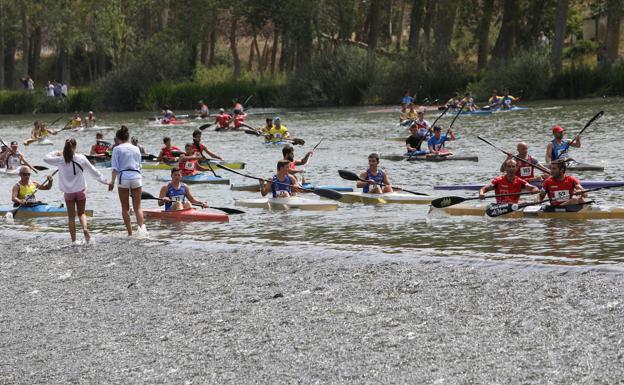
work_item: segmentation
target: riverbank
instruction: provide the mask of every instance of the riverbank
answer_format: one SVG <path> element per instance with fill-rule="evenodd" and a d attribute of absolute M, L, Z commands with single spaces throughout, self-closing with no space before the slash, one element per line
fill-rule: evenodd
<path fill-rule="evenodd" d="M 69 246 L 67 240 L 23 233 L 7 235 L 0 241 L 0 327 L 3 331 L 0 341 L 4 358 L 0 363 L 0 383 L 381 383 L 616 383 L 624 377 L 624 304 L 622 295 L 624 280 L 622 272 L 584 268 L 524 268 L 519 265 L 469 263 L 439 259 L 403 262 L 362 258 L 342 253 L 337 256 L 310 256 L 286 255 L 281 249 L 213 251 L 181 245 L 108 237 L 91 246 Z"/>

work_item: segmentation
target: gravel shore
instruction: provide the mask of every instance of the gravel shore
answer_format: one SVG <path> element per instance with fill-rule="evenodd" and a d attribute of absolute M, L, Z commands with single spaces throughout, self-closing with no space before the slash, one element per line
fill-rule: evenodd
<path fill-rule="evenodd" d="M 241 248 L 211 252 L 206 244 L 193 246 L 107 237 L 90 246 L 68 246 L 66 240 L 42 235 L 6 235 L 0 242 L 0 384 L 101 383 L 241 384 L 344 383 L 407 384 L 615 384 L 624 382 L 624 275 L 621 271 L 586 268 L 551 268 L 504 264 L 478 264 L 446 259 L 401 261 L 358 257 L 341 254 L 315 257 L 281 249 Z"/>

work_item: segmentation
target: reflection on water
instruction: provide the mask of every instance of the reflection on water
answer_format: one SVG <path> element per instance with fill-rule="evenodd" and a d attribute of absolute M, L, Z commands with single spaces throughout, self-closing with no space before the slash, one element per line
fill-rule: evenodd
<path fill-rule="evenodd" d="M 343 204 L 336 212 L 280 211 L 274 212 L 258 209 L 246 209 L 247 214 L 231 216 L 230 223 L 176 223 L 156 221 L 147 223 L 151 238 L 159 240 L 186 240 L 208 249 L 216 244 L 246 245 L 253 247 L 291 247 L 328 256 L 333 251 L 392 254 L 398 257 L 460 257 L 568 265 L 624 262 L 623 221 L 564 221 L 560 220 L 465 218 L 440 215 L 427 216 L 427 206 L 411 205 L 373 206 Z M 484 183 L 495 176 L 505 156 L 484 146 L 475 136 L 481 135 L 508 149 L 513 149 L 519 139 L 527 141 L 534 157 L 543 158 L 551 126 L 557 123 L 576 133 L 600 108 L 605 110 L 605 116 L 587 131 L 583 139 L 583 149 L 572 149 L 572 155 L 580 160 L 606 166 L 605 173 L 578 173 L 581 179 L 622 179 L 623 166 L 613 158 L 600 159 L 593 148 L 604 145 L 604 140 L 618 132 L 624 113 L 617 110 L 618 102 L 591 101 L 531 104 L 531 110 L 486 116 L 461 116 L 454 125 L 461 138 L 450 146 L 456 154 L 479 156 L 479 162 L 383 162 L 392 181 L 406 184 L 415 190 L 437 195 L 457 195 L 474 196 L 476 192 L 434 192 L 432 186 L 437 184 Z M 309 179 L 325 184 L 352 185 L 338 177 L 337 169 L 361 170 L 365 167 L 367 155 L 375 150 L 384 154 L 401 154 L 404 148 L 401 142 L 385 141 L 385 137 L 404 135 L 406 131 L 396 126 L 396 116 L 392 114 L 368 114 L 365 108 L 347 108 L 285 113 L 282 120 L 294 135 L 306 139 L 306 146 L 296 148 L 296 156 L 300 157 L 322 138 L 326 138 L 312 158 L 306 172 Z M 246 171 L 253 175 L 270 176 L 282 149 L 262 145 L 257 137 L 236 133 L 220 133 L 205 131 L 203 138 L 208 147 L 228 159 L 248 162 Z M 180 127 L 156 127 L 147 125 L 147 114 L 111 114 L 99 119 L 109 126 L 127 124 L 150 152 L 157 153 L 164 135 L 171 136 L 178 146 L 190 140 L 192 130 L 202 123 Z M 124 234 L 116 193 L 109 193 L 104 186 L 89 180 L 89 205 L 96 213 L 89 223 L 94 234 Z M 192 189 L 195 196 L 216 206 L 233 206 L 233 198 L 256 197 L 253 193 L 235 192 L 223 185 L 193 185 Z M 53 138 L 57 146 L 30 146 L 22 149 L 31 162 L 39 165 L 46 152 L 59 148 L 65 139 L 73 134 L 78 140 L 80 150 L 87 152 L 95 132 L 71 133 L 64 132 Z M 0 224 L 0 228 L 31 232 L 65 233 L 65 218 L 49 218 Z M 0 136 L 5 140 L 24 140 L 29 134 L 32 117 L 4 117 L 0 123 Z M 597 201 L 606 205 L 622 205 L 622 191 L 605 190 L 595 193 Z M 156 195 L 161 185 L 156 178 L 169 172 L 145 170 L 144 175 L 145 190 Z M 17 178 L 0 176 L 0 202 L 9 205 L 9 190 Z M 57 204 L 63 196 L 55 189 L 39 192 L 38 198 Z M 621 153 L 624 149 L 622 141 L 611 141 L 610 153 Z M 252 182 L 236 175 L 228 175 L 234 184 L 247 184 Z M 250 116 L 250 124 L 261 126 L 264 116 Z M 105 137 L 111 140 L 114 130 L 104 130 Z M 156 207 L 155 201 L 145 201 L 145 207 Z M 429 121 L 435 119 L 436 113 L 427 113 Z M 447 125 L 453 116 L 440 119 Z M 54 120 L 55 116 L 43 116 L 43 120 Z M 33 179 L 40 180 L 44 177 L 33 175 Z"/>

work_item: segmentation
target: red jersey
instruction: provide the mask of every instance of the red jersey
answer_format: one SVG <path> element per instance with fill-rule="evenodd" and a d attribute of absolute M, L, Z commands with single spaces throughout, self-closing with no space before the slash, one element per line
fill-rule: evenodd
<path fill-rule="evenodd" d="M 180 149 L 175 146 L 170 147 L 172 148 L 163 147 L 161 150 L 163 159 L 164 158 L 172 159 L 176 157 L 175 156 L 173 153 L 173 151 L 180 151 Z"/>
<path fill-rule="evenodd" d="M 107 155 L 108 152 L 110 148 L 110 144 L 106 142 L 98 140 L 94 146 L 94 152 L 99 155 Z"/>
<path fill-rule="evenodd" d="M 558 206 L 572 198 L 574 190 L 577 185 L 580 185 L 580 181 L 576 177 L 572 176 L 565 176 L 561 182 L 556 180 L 552 177 L 550 177 L 543 182 L 542 189 L 548 193 L 548 198 L 552 199 L 550 204 L 554 206 Z"/>
<path fill-rule="evenodd" d="M 225 127 L 229 126 L 229 123 L 231 119 L 231 116 L 228 114 L 220 114 L 216 116 L 215 124 L 216 123 L 218 127 Z"/>
<path fill-rule="evenodd" d="M 504 174 L 490 181 L 495 188 L 495 195 L 504 194 L 514 194 L 522 192 L 522 188 L 528 184 L 528 182 L 516 176 L 511 183 Z M 518 195 L 510 195 L 512 196 L 497 197 L 496 200 L 498 204 L 518 203 L 520 196 Z"/>
<path fill-rule="evenodd" d="M 179 168 L 181 172 L 181 175 L 184 176 L 195 175 L 197 172 L 197 168 L 198 160 L 196 159 L 190 159 L 180 162 L 179 163 Z"/>
<path fill-rule="evenodd" d="M 290 162 L 289 165 L 289 169 L 291 170 L 295 170 L 296 168 L 295 162 Z"/>
<path fill-rule="evenodd" d="M 199 155 L 203 156 L 203 152 L 206 151 L 207 151 L 207 147 L 202 143 L 199 143 L 193 142 L 193 146 L 195 151 L 194 154 L 195 155 Z"/>
<path fill-rule="evenodd" d="M 521 178 L 525 180 L 529 180 L 535 177 L 534 173 L 535 167 L 532 165 L 537 164 L 537 160 L 536 160 L 528 154 L 526 162 L 516 159 L 517 165 L 516 176 Z"/>
<path fill-rule="evenodd" d="M 237 128 L 239 127 L 245 122 L 246 118 L 246 114 L 239 114 L 235 116 L 234 121 L 234 127 Z"/>

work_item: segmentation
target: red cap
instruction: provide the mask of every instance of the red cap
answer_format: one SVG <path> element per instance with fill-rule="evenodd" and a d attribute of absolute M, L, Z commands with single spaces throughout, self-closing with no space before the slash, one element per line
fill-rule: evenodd
<path fill-rule="evenodd" d="M 564 130 L 561 126 L 557 125 L 556 125 L 552 127 L 552 132 L 555 133 L 560 133 L 564 131 Z"/>

